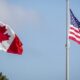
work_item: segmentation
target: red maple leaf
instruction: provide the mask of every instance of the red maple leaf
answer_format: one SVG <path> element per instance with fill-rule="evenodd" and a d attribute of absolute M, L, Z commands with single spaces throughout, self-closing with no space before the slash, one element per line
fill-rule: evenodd
<path fill-rule="evenodd" d="M 0 43 L 3 41 L 9 40 L 10 35 L 7 34 L 9 33 L 5 33 L 7 30 L 5 26 L 0 25 Z"/>

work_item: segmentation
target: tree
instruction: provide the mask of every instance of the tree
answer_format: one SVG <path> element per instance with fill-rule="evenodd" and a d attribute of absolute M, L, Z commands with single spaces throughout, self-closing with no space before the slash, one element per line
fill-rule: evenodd
<path fill-rule="evenodd" d="M 8 79 L 4 74 L 3 76 L 2 72 L 0 72 L 0 80 L 8 80 Z"/>

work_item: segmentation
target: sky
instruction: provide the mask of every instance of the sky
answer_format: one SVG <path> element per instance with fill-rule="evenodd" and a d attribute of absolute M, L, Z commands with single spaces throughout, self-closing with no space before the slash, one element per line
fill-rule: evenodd
<path fill-rule="evenodd" d="M 19 55 L 12 54 L 1 51 L 0 52 L 0 72 L 1 72 L 9 78 L 9 80 L 65 80 L 66 68 L 66 51 L 65 47 L 66 39 L 66 0 L 26 0 L 0 0 L 0 21 L 1 21 L 7 24 L 12 28 L 22 41 L 24 50 L 23 54 L 21 56 Z M 70 80 L 80 80 L 80 45 L 72 41 L 70 41 Z M 76 17 L 80 20 L 80 10 L 79 5 L 80 1 L 78 0 L 70 0 L 70 7 L 74 13 Z"/>

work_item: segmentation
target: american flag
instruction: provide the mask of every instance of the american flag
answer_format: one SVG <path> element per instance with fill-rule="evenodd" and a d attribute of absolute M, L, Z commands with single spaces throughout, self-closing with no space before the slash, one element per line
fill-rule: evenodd
<path fill-rule="evenodd" d="M 70 39 L 78 43 L 79 45 L 80 43 L 80 23 L 77 18 L 76 18 L 70 8 L 70 22 L 69 35 L 69 39 Z"/>

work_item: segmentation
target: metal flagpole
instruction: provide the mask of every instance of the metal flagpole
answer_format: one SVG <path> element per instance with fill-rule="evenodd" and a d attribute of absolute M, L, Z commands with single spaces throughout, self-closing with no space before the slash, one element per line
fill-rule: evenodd
<path fill-rule="evenodd" d="M 70 76 L 69 63 L 70 65 L 69 58 L 70 54 L 69 53 L 69 43 L 68 32 L 70 24 L 70 13 L 69 4 L 69 0 L 66 0 L 66 80 L 70 80 Z"/>

